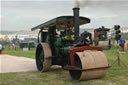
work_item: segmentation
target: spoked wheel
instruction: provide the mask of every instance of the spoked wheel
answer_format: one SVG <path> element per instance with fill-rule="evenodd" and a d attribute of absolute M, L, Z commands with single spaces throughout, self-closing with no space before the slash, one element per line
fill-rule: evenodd
<path fill-rule="evenodd" d="M 104 77 L 107 71 L 108 63 L 106 57 L 102 52 L 98 51 L 86 51 L 82 52 L 76 52 L 75 59 L 76 57 L 75 62 L 78 62 L 74 64 L 76 65 L 75 66 L 79 67 L 83 70 L 70 70 L 69 72 L 72 78 L 76 80 L 84 80 L 93 79 L 97 78 Z M 103 68 L 104 67 L 106 68 Z"/>
<path fill-rule="evenodd" d="M 37 69 L 40 71 L 48 71 L 50 68 L 52 64 L 52 62 L 51 58 L 47 58 L 52 56 L 50 47 L 49 46 L 47 43 L 41 43 L 39 44 L 38 45 L 36 51 L 36 61 Z"/>

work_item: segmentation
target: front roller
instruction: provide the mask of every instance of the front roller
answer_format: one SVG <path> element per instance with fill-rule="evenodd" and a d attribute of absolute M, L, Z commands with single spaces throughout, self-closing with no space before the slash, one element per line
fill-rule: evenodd
<path fill-rule="evenodd" d="M 104 77 L 107 71 L 108 65 L 108 63 L 106 57 L 103 53 L 104 52 L 98 51 L 84 51 L 82 52 L 75 52 L 75 66 L 80 68 L 82 69 L 70 70 L 69 70 L 71 77 L 76 80 L 85 80 L 99 78 Z"/>
<path fill-rule="evenodd" d="M 36 61 L 37 69 L 42 72 L 44 71 L 48 71 L 50 68 L 52 64 L 52 61 L 50 57 L 52 56 L 51 50 L 49 45 L 47 44 L 49 43 L 41 43 L 39 44 L 38 45 L 36 51 Z"/>
<path fill-rule="evenodd" d="M 103 41 L 99 41 L 99 45 L 98 46 L 104 47 L 102 48 L 106 50 L 111 48 L 111 41 L 110 40 L 107 40 Z"/>

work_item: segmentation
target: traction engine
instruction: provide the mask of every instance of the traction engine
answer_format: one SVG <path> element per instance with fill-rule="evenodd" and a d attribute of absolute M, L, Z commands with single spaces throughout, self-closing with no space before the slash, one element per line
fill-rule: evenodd
<path fill-rule="evenodd" d="M 59 65 L 63 67 L 61 68 L 68 70 L 70 75 L 71 75 L 72 79 L 79 80 L 86 80 L 91 79 L 104 77 L 106 73 L 109 66 L 107 61 L 106 57 L 102 51 L 103 50 L 102 47 L 94 46 L 90 46 L 92 43 L 91 33 L 90 33 L 86 31 L 80 35 L 79 32 L 79 25 L 90 23 L 90 19 L 85 17 L 79 16 L 79 8 L 73 8 L 73 10 L 74 16 L 62 16 L 58 17 L 32 28 L 32 31 L 38 29 L 40 29 L 38 36 L 38 45 L 36 49 L 36 61 L 37 69 L 42 72 L 45 72 L 49 70 L 52 65 Z M 89 39 L 86 38 L 89 37 Z"/>

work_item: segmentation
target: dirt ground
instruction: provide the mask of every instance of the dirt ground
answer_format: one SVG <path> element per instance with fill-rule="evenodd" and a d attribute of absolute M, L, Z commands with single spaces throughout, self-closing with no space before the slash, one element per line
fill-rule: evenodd
<path fill-rule="evenodd" d="M 19 57 L 13 56 L 3 54 L 1 55 L 0 56 L 0 73 L 15 72 L 21 72 L 32 71 L 36 71 L 37 70 L 35 60 L 33 59 L 23 57 Z"/>

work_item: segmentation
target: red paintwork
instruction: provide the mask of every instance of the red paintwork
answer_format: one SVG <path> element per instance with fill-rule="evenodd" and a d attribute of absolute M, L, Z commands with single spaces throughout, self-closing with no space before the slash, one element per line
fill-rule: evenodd
<path fill-rule="evenodd" d="M 5 55 L 5 53 L 0 53 L 0 55 Z"/>
<path fill-rule="evenodd" d="M 93 46 L 83 46 L 85 47 L 81 47 L 71 48 L 70 51 L 71 61 L 71 65 L 74 66 L 75 66 L 75 52 L 79 51 L 88 50 L 98 50 L 103 51 L 103 48 L 101 47 L 95 46 L 91 47 Z"/>
<path fill-rule="evenodd" d="M 98 29 L 94 29 L 94 38 L 98 38 L 98 37 L 100 33 L 95 31 Z"/>

